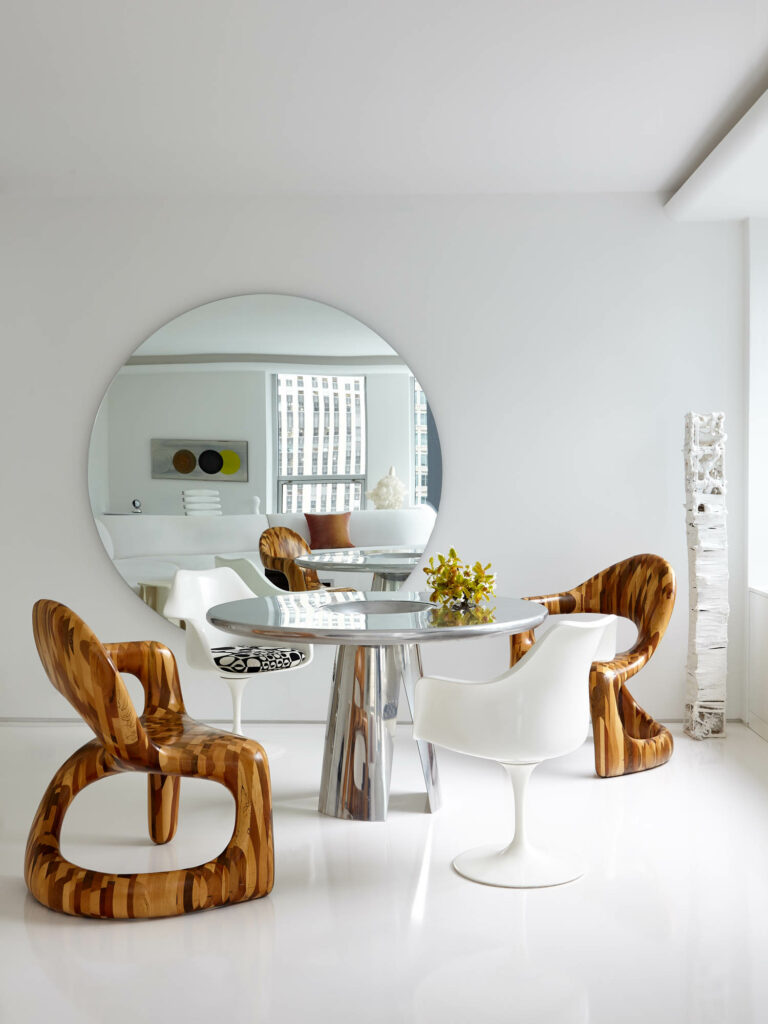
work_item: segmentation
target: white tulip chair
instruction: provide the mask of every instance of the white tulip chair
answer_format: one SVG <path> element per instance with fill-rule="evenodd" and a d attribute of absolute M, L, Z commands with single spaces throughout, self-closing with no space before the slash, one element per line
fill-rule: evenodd
<path fill-rule="evenodd" d="M 434 677 L 422 677 L 415 686 L 414 737 L 460 752 L 500 762 L 506 771 L 514 793 L 514 838 L 504 849 L 488 846 L 465 852 L 452 861 L 455 869 L 466 878 L 487 884 L 516 888 L 531 888 L 561 884 L 582 876 L 583 870 L 569 859 L 532 847 L 526 834 L 525 807 L 527 784 L 533 769 L 543 761 L 570 753 L 583 744 L 590 726 L 588 682 L 591 663 L 606 649 L 615 648 L 616 617 L 608 615 L 587 621 L 557 622 L 514 667 L 490 682 L 473 683 Z"/>
<path fill-rule="evenodd" d="M 242 733 L 241 714 L 243 692 L 248 681 L 256 675 L 271 674 L 293 671 L 308 665 L 314 655 L 312 646 L 297 644 L 288 649 L 284 645 L 261 642 L 257 645 L 214 627 L 206 618 L 207 611 L 215 605 L 243 599 L 252 599 L 256 596 L 232 568 L 220 567 L 208 570 L 177 570 L 164 610 L 166 618 L 183 621 L 185 625 L 187 661 L 191 667 L 216 672 L 229 686 L 233 707 L 233 733 Z"/>

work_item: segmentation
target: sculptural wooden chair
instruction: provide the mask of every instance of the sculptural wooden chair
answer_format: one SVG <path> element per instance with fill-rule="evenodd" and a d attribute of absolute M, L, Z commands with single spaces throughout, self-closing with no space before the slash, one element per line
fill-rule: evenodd
<path fill-rule="evenodd" d="M 43 599 L 34 606 L 33 625 L 38 652 L 51 682 L 70 702 L 97 736 L 74 753 L 58 770 L 43 797 L 30 830 L 25 859 L 25 878 L 32 895 L 46 907 L 69 914 L 103 918 L 147 918 L 168 916 L 245 901 L 265 895 L 272 889 L 274 875 L 270 780 L 266 756 L 259 743 L 202 725 L 186 716 L 174 655 L 164 645 L 148 641 L 102 645 L 88 626 L 65 605 Z M 59 850 L 63 818 L 76 795 L 90 783 L 126 770 L 148 773 L 149 836 L 159 845 L 172 839 L 177 825 L 181 777 L 209 779 L 228 787 L 236 802 L 234 833 L 224 851 L 211 862 L 183 869 L 122 875 L 91 870 L 69 863 Z M 144 713 L 138 717 L 119 671 L 137 675 L 144 687 L 146 699 Z"/>
<path fill-rule="evenodd" d="M 545 605 L 551 615 L 585 612 L 616 615 L 631 620 L 639 632 L 633 648 L 607 660 L 593 662 L 589 680 L 590 707 L 594 736 L 596 773 L 602 777 L 616 776 L 653 768 L 668 761 L 673 751 L 673 740 L 670 732 L 640 707 L 625 686 L 626 681 L 638 672 L 652 656 L 665 632 L 674 607 L 676 587 L 674 571 L 667 561 L 657 555 L 641 554 L 617 563 L 570 590 L 560 594 L 532 597 L 527 599 Z M 535 641 L 533 630 L 511 637 L 511 665 L 515 664 Z"/>
<path fill-rule="evenodd" d="M 311 549 L 301 535 L 285 527 L 270 527 L 260 537 L 259 550 L 261 558 L 269 579 L 277 585 L 281 586 L 280 574 L 284 578 L 290 591 L 300 591 L 319 590 L 322 585 L 315 569 L 304 569 L 295 564 L 294 558 L 311 553 Z"/>

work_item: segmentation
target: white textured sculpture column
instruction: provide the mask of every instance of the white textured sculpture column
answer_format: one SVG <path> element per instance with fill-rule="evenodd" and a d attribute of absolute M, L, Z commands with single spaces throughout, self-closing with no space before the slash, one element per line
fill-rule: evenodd
<path fill-rule="evenodd" d="M 728 598 L 728 570 L 724 464 L 725 434 L 723 413 L 697 414 L 690 412 L 686 414 L 685 433 L 686 524 L 689 565 L 689 638 L 686 685 L 685 731 L 696 740 L 724 733 L 726 690 Z"/>

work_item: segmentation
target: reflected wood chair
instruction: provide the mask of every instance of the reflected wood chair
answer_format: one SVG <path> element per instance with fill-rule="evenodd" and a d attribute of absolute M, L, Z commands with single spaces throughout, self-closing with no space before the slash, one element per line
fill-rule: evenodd
<path fill-rule="evenodd" d="M 51 909 L 74 915 L 101 918 L 149 918 L 169 916 L 245 901 L 266 895 L 273 886 L 274 872 L 270 780 L 266 755 L 259 743 L 199 724 L 186 715 L 174 655 L 164 645 L 152 642 L 133 642 L 102 645 L 89 627 L 65 605 L 43 599 L 34 605 L 33 626 L 37 649 L 51 682 L 70 702 L 97 736 L 74 753 L 58 770 L 43 797 L 30 830 L 25 859 L 25 880 L 34 898 Z M 158 845 L 172 840 L 177 825 L 181 777 L 209 779 L 228 787 L 236 803 L 234 832 L 222 854 L 207 863 L 185 869 L 118 875 L 80 867 L 66 860 L 59 847 L 64 815 L 77 794 L 92 782 L 128 770 L 147 773 L 149 835 Z M 144 713 L 138 717 L 119 672 L 137 675 L 144 688 L 146 699 Z"/>
<path fill-rule="evenodd" d="M 285 527 L 271 527 L 262 533 L 259 544 L 260 556 L 268 578 L 279 587 L 284 579 L 283 589 L 294 591 L 307 591 L 321 589 L 322 585 L 315 569 L 304 569 L 295 564 L 294 558 L 311 553 L 310 547 L 300 534 Z"/>
<path fill-rule="evenodd" d="M 630 650 L 617 654 L 609 660 L 593 662 L 590 674 L 589 693 L 594 736 L 596 774 L 602 777 L 611 777 L 650 769 L 668 761 L 673 751 L 673 741 L 671 733 L 638 705 L 625 685 L 651 658 L 665 632 L 674 607 L 676 584 L 674 571 L 667 561 L 656 555 L 642 553 L 615 564 L 565 593 L 527 598 L 545 606 L 551 615 L 588 612 L 614 615 L 632 620 L 638 631 L 637 641 Z M 511 665 L 515 664 L 535 642 L 533 630 L 511 637 Z"/>

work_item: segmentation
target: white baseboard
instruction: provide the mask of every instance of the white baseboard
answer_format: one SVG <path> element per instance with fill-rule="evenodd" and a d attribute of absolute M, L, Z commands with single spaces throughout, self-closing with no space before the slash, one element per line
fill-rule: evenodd
<path fill-rule="evenodd" d="M 748 727 L 755 732 L 762 738 L 768 742 L 768 724 L 764 720 L 753 714 L 748 715 L 747 723 Z"/>

